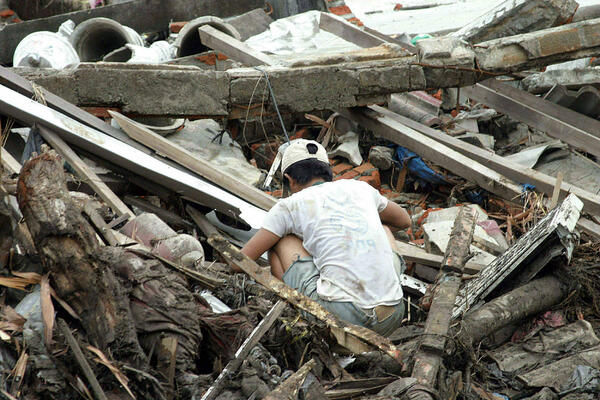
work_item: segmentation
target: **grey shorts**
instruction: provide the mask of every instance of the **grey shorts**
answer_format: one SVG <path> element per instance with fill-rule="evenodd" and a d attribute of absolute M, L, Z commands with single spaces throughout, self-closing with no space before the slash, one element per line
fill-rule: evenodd
<path fill-rule="evenodd" d="M 319 303 L 326 309 L 341 319 L 353 324 L 363 326 L 371 329 L 384 336 L 388 336 L 396 330 L 401 324 L 404 314 L 404 305 L 402 301 L 390 310 L 391 314 L 387 316 L 380 322 L 374 309 L 367 310 L 359 307 L 350 302 L 334 302 L 325 300 L 319 297 L 317 293 L 317 282 L 320 275 L 312 257 L 304 257 L 294 261 L 284 274 L 283 279 L 284 283 L 300 292 Z M 395 255 L 395 267 L 398 273 L 402 273 L 404 263 L 401 257 Z"/>

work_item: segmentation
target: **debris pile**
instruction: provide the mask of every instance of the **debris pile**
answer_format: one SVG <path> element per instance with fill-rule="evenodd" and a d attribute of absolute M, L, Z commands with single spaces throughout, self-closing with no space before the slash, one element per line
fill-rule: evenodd
<path fill-rule="evenodd" d="M 595 399 L 600 391 L 600 164 L 600 101 L 596 57 L 600 56 L 598 4 L 578 5 L 574 0 L 466 2 L 483 15 L 465 15 L 418 30 L 409 24 L 399 32 L 400 20 L 447 13 L 465 2 L 308 1 L 304 2 L 142 0 L 101 2 L 56 1 L 49 9 L 0 0 L 0 84 L 1 179 L 0 184 L 0 398 L 284 399 Z M 395 250 L 407 264 L 399 277 L 406 311 L 402 326 L 388 337 L 346 321 L 270 274 L 266 255 L 254 262 L 240 250 L 261 227 L 268 210 L 292 193 L 280 171 L 283 155 L 291 140 L 314 139 L 326 149 L 334 181 L 361 180 L 410 214 L 410 227 L 394 234 Z"/>

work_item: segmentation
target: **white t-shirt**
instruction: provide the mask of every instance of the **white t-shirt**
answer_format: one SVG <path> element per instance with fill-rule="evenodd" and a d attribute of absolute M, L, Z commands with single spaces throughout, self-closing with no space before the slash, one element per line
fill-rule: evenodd
<path fill-rule="evenodd" d="M 325 300 L 332 301 L 352 302 L 357 306 L 368 309 L 380 305 L 396 305 L 402 300 L 402 290 L 393 263 L 393 252 L 380 220 L 379 213 L 386 208 L 388 200 L 366 182 L 355 180 L 340 180 L 311 186 L 280 201 L 267 213 L 262 227 L 280 237 L 291 234 L 302 238 L 305 249 L 313 256 L 314 262 L 321 274 L 317 285 L 317 294 Z"/>

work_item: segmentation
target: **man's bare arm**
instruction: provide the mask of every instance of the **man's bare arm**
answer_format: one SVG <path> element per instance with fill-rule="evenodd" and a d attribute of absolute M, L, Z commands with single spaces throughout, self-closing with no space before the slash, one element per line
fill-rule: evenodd
<path fill-rule="evenodd" d="M 261 255 L 273 247 L 280 239 L 280 237 L 267 230 L 261 228 L 246 244 L 241 251 L 243 253 L 253 260 L 257 260 Z"/>
<path fill-rule="evenodd" d="M 379 213 L 381 221 L 384 224 L 390 226 L 390 228 L 395 228 L 399 230 L 405 229 L 409 227 L 411 223 L 410 217 L 406 210 L 397 204 L 393 202 L 389 201 L 385 209 Z"/>

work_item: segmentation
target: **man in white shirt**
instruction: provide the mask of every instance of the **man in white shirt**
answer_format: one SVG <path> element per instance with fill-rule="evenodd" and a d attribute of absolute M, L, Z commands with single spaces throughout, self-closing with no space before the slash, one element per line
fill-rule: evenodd
<path fill-rule="evenodd" d="M 366 182 L 354 180 L 339 180 L 332 183 L 332 174 L 326 151 L 318 142 L 302 139 L 291 141 L 282 158 L 282 171 L 285 183 L 289 185 L 292 195 L 279 201 L 268 213 L 262 226 L 241 251 L 254 260 L 258 259 L 265 251 L 269 251 L 269 260 L 273 275 L 322 305 L 340 318 L 348 322 L 370 328 L 383 335 L 389 335 L 400 326 L 404 313 L 401 288 L 399 280 L 403 262 L 393 250 L 395 246 L 391 229 L 405 229 L 411 223 L 408 213 L 395 203 L 390 202 Z"/>

